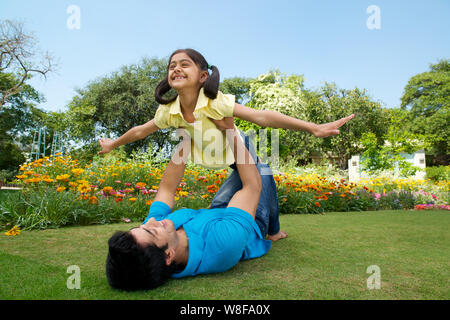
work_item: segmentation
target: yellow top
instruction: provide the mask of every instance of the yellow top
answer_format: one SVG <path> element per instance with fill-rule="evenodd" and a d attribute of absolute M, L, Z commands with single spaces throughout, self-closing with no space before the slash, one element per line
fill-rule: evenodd
<path fill-rule="evenodd" d="M 235 101 L 234 95 L 228 94 L 224 94 L 219 91 L 216 99 L 209 99 L 204 93 L 201 87 L 196 106 L 193 114 L 195 118 L 195 123 L 190 123 L 185 120 L 182 113 L 179 98 L 167 105 L 160 105 L 155 114 L 154 120 L 156 125 L 161 129 L 172 127 L 177 128 L 184 127 L 191 137 L 191 152 L 190 157 L 193 162 L 207 168 L 219 169 L 227 167 L 234 162 L 234 156 L 226 138 L 225 132 L 218 129 L 214 123 L 209 118 L 217 120 L 233 116 Z"/>

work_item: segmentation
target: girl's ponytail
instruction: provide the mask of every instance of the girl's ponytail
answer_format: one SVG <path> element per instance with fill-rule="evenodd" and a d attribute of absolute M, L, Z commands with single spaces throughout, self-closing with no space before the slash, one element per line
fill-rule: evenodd
<path fill-rule="evenodd" d="M 217 96 L 219 88 L 220 80 L 220 75 L 219 71 L 217 67 L 213 65 L 213 66 L 209 67 L 211 68 L 211 73 L 203 85 L 205 95 L 209 98 L 214 100 Z"/>
<path fill-rule="evenodd" d="M 159 104 L 163 104 L 165 105 L 170 103 L 176 100 L 177 96 L 177 94 L 176 94 L 172 97 L 167 99 L 163 97 L 164 95 L 165 94 L 171 90 L 171 88 L 168 81 L 168 76 L 166 76 L 158 85 L 155 90 L 155 99 Z"/>

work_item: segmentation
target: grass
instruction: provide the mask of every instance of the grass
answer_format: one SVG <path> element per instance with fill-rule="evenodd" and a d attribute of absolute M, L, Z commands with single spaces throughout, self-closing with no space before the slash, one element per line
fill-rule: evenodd
<path fill-rule="evenodd" d="M 449 299 L 450 241 L 450 216 L 448 212 L 438 211 L 379 211 L 367 212 L 328 213 L 324 215 L 284 215 L 280 217 L 281 227 L 289 234 L 288 238 L 274 243 L 268 254 L 260 258 L 242 262 L 225 273 L 206 275 L 168 281 L 166 285 L 151 291 L 123 292 L 111 289 L 107 283 L 104 269 L 107 250 L 107 241 L 114 231 L 128 229 L 136 224 L 121 224 L 63 228 L 38 231 L 26 231 L 15 237 L 0 236 L 0 299 L 213 299 L 286 299 L 290 300 L 307 299 Z M 370 265 L 378 265 L 381 271 L 381 290 L 368 290 L 366 282 L 369 275 L 365 272 Z M 68 289 L 66 283 L 69 276 L 66 269 L 71 265 L 79 265 L 81 272 L 81 289 Z"/>
<path fill-rule="evenodd" d="M 2 189 L 4 190 L 0 190 L 0 201 L 6 197 L 8 195 L 6 194 L 18 192 L 18 190 L 10 189 Z"/>

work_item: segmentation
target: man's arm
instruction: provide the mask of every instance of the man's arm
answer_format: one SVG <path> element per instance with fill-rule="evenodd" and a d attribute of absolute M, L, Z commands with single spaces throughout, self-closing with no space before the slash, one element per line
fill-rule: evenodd
<path fill-rule="evenodd" d="M 190 139 L 187 135 L 183 135 L 183 139 L 166 168 L 160 183 L 157 193 L 155 197 L 155 201 L 160 201 L 166 203 L 172 210 L 174 203 L 174 199 L 176 192 L 176 190 L 180 183 L 184 174 L 185 169 L 188 156 L 190 152 L 191 144 Z"/>
<path fill-rule="evenodd" d="M 130 143 L 139 140 L 143 139 L 149 135 L 159 130 L 153 119 L 144 124 L 133 127 L 120 137 L 114 140 L 107 138 L 103 138 L 99 140 L 100 145 L 102 149 L 98 154 L 105 154 L 122 145 Z"/>
<path fill-rule="evenodd" d="M 233 151 L 237 169 L 243 185 L 242 189 L 235 193 L 229 202 L 228 207 L 237 207 L 251 214 L 255 220 L 257 206 L 259 202 L 260 194 L 262 187 L 261 179 L 253 158 L 250 154 L 240 138 L 240 134 L 236 128 L 232 129 L 227 129 L 226 133 L 228 141 Z"/>

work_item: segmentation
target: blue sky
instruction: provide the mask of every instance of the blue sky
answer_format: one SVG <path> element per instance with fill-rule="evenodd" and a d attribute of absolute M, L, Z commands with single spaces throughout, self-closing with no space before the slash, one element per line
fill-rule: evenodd
<path fill-rule="evenodd" d="M 304 74 L 306 88 L 317 88 L 325 81 L 334 82 L 341 88 L 351 89 L 357 87 L 367 89 L 372 98 L 381 101 L 386 107 L 398 107 L 404 87 L 411 76 L 427 70 L 429 65 L 442 58 L 450 58 L 450 0 L 415 1 L 397 0 L 353 0 L 341 1 L 325 0 L 309 1 L 281 0 L 173 1 L 133 0 L 121 1 L 89 0 L 39 0 L 0 0 L 0 19 L 16 19 L 24 22 L 26 30 L 32 31 L 38 40 L 40 49 L 51 53 L 59 63 L 58 73 L 50 75 L 46 81 L 37 76 L 29 83 L 46 96 L 47 101 L 39 106 L 46 110 L 63 110 L 75 93 L 74 88 L 84 87 L 88 82 L 117 70 L 123 65 L 137 63 L 144 57 L 166 57 L 176 49 L 190 47 L 200 51 L 210 63 L 219 67 L 222 79 L 235 76 L 255 77 L 272 69 L 277 69 L 288 74 Z M 369 30 L 366 23 L 371 15 L 365 11 L 372 4 L 380 9 L 380 29 Z M 66 10 L 71 4 L 80 8 L 80 29 L 69 29 L 66 24 L 70 16 Z"/>

